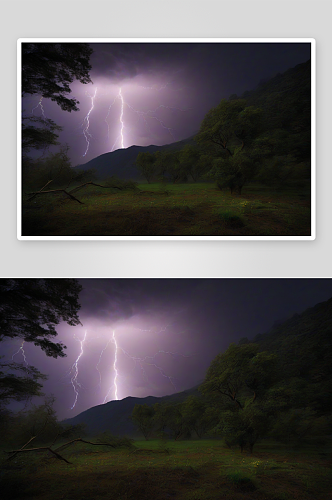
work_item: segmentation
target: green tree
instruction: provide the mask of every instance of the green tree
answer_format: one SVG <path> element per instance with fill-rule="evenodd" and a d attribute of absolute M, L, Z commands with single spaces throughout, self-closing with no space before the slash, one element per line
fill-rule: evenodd
<path fill-rule="evenodd" d="M 208 163 L 201 161 L 201 154 L 199 150 L 195 147 L 188 143 L 179 153 L 179 159 L 182 171 L 188 176 L 190 175 L 193 181 L 197 182 L 202 175 L 207 172 L 208 168 Z"/>
<path fill-rule="evenodd" d="M 71 163 L 68 154 L 68 144 L 60 147 L 59 151 L 50 154 L 44 158 L 41 158 L 32 162 L 23 169 L 23 184 L 24 188 L 40 188 L 48 184 L 53 183 L 49 188 L 60 187 L 68 188 L 71 183 L 86 182 L 95 179 L 95 173 L 92 169 L 84 171 L 79 169 L 75 169 L 71 167 Z"/>
<path fill-rule="evenodd" d="M 242 99 L 236 99 L 229 101 L 223 99 L 216 108 L 212 108 L 205 117 L 201 125 L 199 133 L 195 138 L 196 142 L 204 147 L 211 146 L 217 146 L 220 152 L 218 160 L 210 174 L 217 182 L 220 187 L 229 187 L 232 193 L 235 188 L 241 193 L 243 185 L 251 180 L 257 168 L 257 163 L 254 153 L 254 141 L 258 136 L 261 129 L 261 119 L 262 113 L 260 109 L 252 106 L 246 106 L 246 101 Z"/>
<path fill-rule="evenodd" d="M 65 356 L 64 350 L 65 346 L 61 343 L 54 343 L 49 339 L 57 335 L 56 326 L 62 321 L 66 321 L 69 325 L 74 326 L 81 324 L 78 315 L 80 307 L 78 296 L 82 288 L 76 279 L 0 279 L 0 342 L 8 339 L 19 338 L 27 342 L 32 342 L 43 350 L 48 355 L 56 358 Z"/>
<path fill-rule="evenodd" d="M 46 376 L 42 374 L 35 368 L 31 366 L 26 367 L 26 366 L 16 363 L 0 362 L 0 409 L 1 415 L 7 415 L 3 408 L 12 401 L 23 401 L 31 399 L 34 396 L 40 396 L 44 395 L 41 391 L 42 385 L 38 380 L 47 380 Z M 15 374 L 20 371 L 20 375 Z"/>
<path fill-rule="evenodd" d="M 189 396 L 184 402 L 182 406 L 182 416 L 187 428 L 195 432 L 198 438 L 202 438 L 205 433 L 217 425 L 218 412 L 212 407 L 201 397 L 193 396 Z"/>
<path fill-rule="evenodd" d="M 231 344 L 225 353 L 219 354 L 213 361 L 208 369 L 205 381 L 200 387 L 202 393 L 208 395 L 219 395 L 220 405 L 219 422 L 215 429 L 223 434 L 229 444 L 237 443 L 242 450 L 247 443 L 251 452 L 257 439 L 266 433 L 270 414 L 267 410 L 272 407 L 269 401 L 268 390 L 275 382 L 277 375 L 277 356 L 266 352 L 259 352 L 259 346 L 251 343 L 241 345 Z"/>
<path fill-rule="evenodd" d="M 77 111 L 79 102 L 75 99 L 68 99 L 66 96 L 71 93 L 70 85 L 75 79 L 84 84 L 92 83 L 89 73 L 91 66 L 89 62 L 91 55 L 93 51 L 89 44 L 83 43 L 22 43 L 22 94 L 37 94 L 45 98 L 49 98 L 54 101 L 65 111 Z"/>
<path fill-rule="evenodd" d="M 136 161 L 136 165 L 140 173 L 147 179 L 148 183 L 150 183 L 155 175 L 156 173 L 156 168 L 155 159 L 153 155 L 151 153 L 147 152 L 140 152 L 137 157 Z"/>
<path fill-rule="evenodd" d="M 191 432 L 189 419 L 184 417 L 184 403 L 169 402 L 169 403 L 158 404 L 154 405 L 155 414 L 154 415 L 154 421 L 156 428 L 157 432 L 162 435 L 168 432 L 173 439 L 177 440 L 183 437 L 190 437 Z"/>
<path fill-rule="evenodd" d="M 180 161 L 180 151 L 176 151 L 172 152 L 164 152 L 164 160 L 165 170 L 168 175 L 170 179 L 173 183 L 184 181 L 187 179 L 187 175 L 185 171 L 182 167 Z"/>
<path fill-rule="evenodd" d="M 43 443 L 53 441 L 61 434 L 62 428 L 57 419 L 53 405 L 55 400 L 53 396 L 45 397 L 44 403 L 40 405 L 33 405 L 27 410 L 22 411 L 17 414 L 12 425 L 10 439 L 15 443 L 26 443 L 29 439 L 34 438 L 36 443 Z"/>
<path fill-rule="evenodd" d="M 55 358 L 65 356 L 64 350 L 66 346 L 61 343 L 56 343 L 51 340 L 57 335 L 56 328 L 60 321 L 64 321 L 73 326 L 81 324 L 78 315 L 79 308 L 78 295 L 82 288 L 76 279 L 0 279 L 0 342 L 5 340 L 18 338 L 23 342 L 30 342 L 41 348 L 47 356 L 51 356 Z M 40 394 L 41 385 L 37 380 L 47 378 L 35 368 L 31 366 L 26 367 L 13 362 L 9 363 L 2 362 L 0 366 L 0 406 L 7 404 L 12 400 L 21 401 Z M 18 377 L 15 373 L 19 370 L 23 375 Z"/>
<path fill-rule="evenodd" d="M 146 404 L 142 405 L 136 404 L 133 410 L 130 418 L 137 426 L 140 431 L 143 435 L 147 441 L 151 435 L 154 425 L 154 416 L 155 412 L 154 408 Z"/>
<path fill-rule="evenodd" d="M 21 88 L 22 96 L 38 94 L 41 98 L 48 98 L 57 103 L 65 111 L 77 111 L 79 102 L 75 98 L 70 99 L 66 96 L 71 93 L 70 85 L 75 79 L 84 84 L 92 83 L 89 73 L 91 67 L 89 60 L 93 51 L 89 45 L 84 43 L 22 43 L 22 83 Z M 55 132 L 63 130 L 51 120 L 42 117 L 22 116 L 22 150 L 24 163 L 28 161 L 28 154 L 31 149 L 40 150 L 45 150 L 50 146 L 58 144 L 57 139 L 59 135 Z"/>
<path fill-rule="evenodd" d="M 31 117 L 22 117 L 22 151 L 25 158 L 31 149 L 40 150 L 46 150 L 50 146 L 55 145 L 59 145 L 58 138 L 56 131 L 61 131 L 62 127 L 56 125 L 54 121 L 33 116 Z M 32 124 L 38 124 L 36 126 Z"/>

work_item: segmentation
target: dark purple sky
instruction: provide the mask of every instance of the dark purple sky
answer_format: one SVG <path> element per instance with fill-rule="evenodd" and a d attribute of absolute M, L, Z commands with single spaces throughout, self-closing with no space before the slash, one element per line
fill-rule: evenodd
<path fill-rule="evenodd" d="M 73 92 L 69 95 L 80 101 L 78 112 L 64 112 L 53 102 L 36 95 L 26 97 L 22 102 L 25 113 L 41 116 L 42 112 L 64 128 L 59 141 L 69 144 L 72 165 L 82 164 L 106 152 L 133 145 L 163 145 L 184 139 L 196 133 L 207 111 L 218 104 L 222 98 L 226 98 L 235 93 L 240 95 L 246 90 L 253 90 L 262 79 L 269 78 L 310 59 L 310 43 L 221 43 L 92 43 L 93 53 L 90 60 L 92 69 L 90 73 L 93 83 L 84 85 L 76 81 L 71 86 Z"/>
<path fill-rule="evenodd" d="M 149 395 L 162 396 L 190 388 L 203 380 L 208 366 L 217 354 L 226 350 L 229 344 L 245 336 L 251 339 L 257 334 L 267 332 L 276 320 L 282 320 L 332 297 L 332 279 L 82 279 L 80 318 L 84 326 L 71 327 L 64 323 L 58 325 L 56 341 L 61 341 L 67 346 L 65 358 L 48 358 L 39 348 L 29 344 L 23 345 L 27 363 L 36 367 L 50 378 L 44 383 L 44 393 L 56 395 L 55 407 L 60 419 L 71 417 L 93 406 L 115 399 L 122 399 L 128 396 L 145 397 Z M 6 360 L 23 361 L 21 342 L 17 340 L 2 342 L 1 348 Z"/>

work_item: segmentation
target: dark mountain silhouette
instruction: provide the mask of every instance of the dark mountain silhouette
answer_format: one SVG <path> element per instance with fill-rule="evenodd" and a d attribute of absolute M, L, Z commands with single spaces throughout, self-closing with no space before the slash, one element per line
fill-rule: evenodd
<path fill-rule="evenodd" d="M 121 149 L 101 155 L 84 164 L 74 167 L 81 170 L 87 170 L 94 169 L 98 180 L 102 180 L 112 176 L 115 176 L 121 179 L 143 180 L 135 165 L 137 155 L 141 152 L 146 152 L 153 153 L 156 151 L 174 151 L 182 149 L 187 144 L 194 143 L 193 135 L 189 138 L 173 143 L 161 146 L 151 145 L 143 147 L 134 145 L 125 149 Z"/>
<path fill-rule="evenodd" d="M 136 404 L 146 404 L 150 407 L 156 403 L 183 402 L 189 395 L 198 395 L 198 385 L 188 390 L 173 394 L 161 397 L 150 396 L 143 398 L 138 398 L 129 396 L 121 400 L 113 401 L 93 407 L 72 418 L 65 420 L 61 423 L 74 425 L 82 423 L 86 424 L 87 434 L 94 435 L 105 431 L 109 431 L 115 435 L 126 435 L 132 437 L 141 437 L 141 434 L 137 431 L 135 426 L 129 418 Z"/>
<path fill-rule="evenodd" d="M 306 310 L 300 314 L 295 314 L 290 318 L 280 324 L 274 324 L 268 333 L 258 335 L 251 341 L 259 343 L 262 350 L 268 350 L 277 353 L 282 362 L 284 374 L 288 376 L 300 376 L 310 381 L 320 378 L 322 384 L 325 383 L 331 384 L 332 378 L 332 298 L 325 302 L 319 303 L 313 307 Z"/>
<path fill-rule="evenodd" d="M 248 106 L 260 107 L 263 111 L 263 124 L 265 132 L 271 131 L 283 133 L 284 152 L 281 147 L 279 154 L 292 154 L 301 161 L 310 159 L 311 151 L 311 59 L 306 62 L 299 64 L 283 73 L 284 74 L 278 74 L 269 80 L 261 82 L 254 90 L 244 92 L 241 97 L 245 99 Z"/>

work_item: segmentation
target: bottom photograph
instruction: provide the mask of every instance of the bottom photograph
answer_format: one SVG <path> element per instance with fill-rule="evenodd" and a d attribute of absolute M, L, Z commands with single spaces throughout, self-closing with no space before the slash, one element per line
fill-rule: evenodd
<path fill-rule="evenodd" d="M 2 278 L 0 282 L 0 488 L 2 499 L 71 500 L 131 500 L 150 499 L 208 500 L 225 498 L 235 500 L 326 500 L 331 497 L 332 436 L 332 278 L 103 278 Z"/>

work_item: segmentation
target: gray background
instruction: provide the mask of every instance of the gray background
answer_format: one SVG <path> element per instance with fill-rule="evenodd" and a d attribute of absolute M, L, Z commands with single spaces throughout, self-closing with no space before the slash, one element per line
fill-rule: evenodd
<path fill-rule="evenodd" d="M 332 260 L 331 243 L 331 183 L 332 179 L 331 150 L 331 49 L 332 37 L 330 23 L 332 5 L 330 1 L 272 0 L 257 1 L 175 0 L 135 0 L 81 1 L 77 0 L 35 1 L 10 0 L 4 2 L 1 33 L 1 118 L 0 122 L 1 152 L 1 189 L 0 193 L 1 223 L 1 242 L 0 277 L 11 277 L 184 277 L 331 277 Z M 108 38 L 160 37 L 193 38 L 211 37 L 224 38 L 316 38 L 317 76 L 317 137 L 316 240 L 312 241 L 73 241 L 17 241 L 17 208 L 16 83 L 16 39 L 25 37 Z"/>

